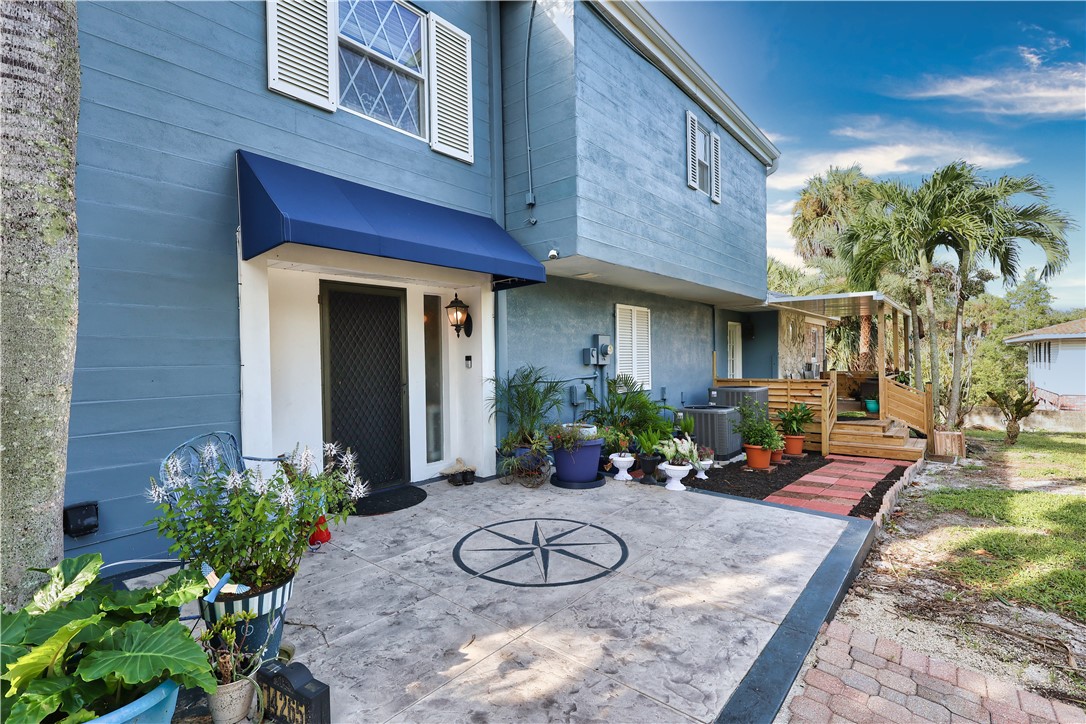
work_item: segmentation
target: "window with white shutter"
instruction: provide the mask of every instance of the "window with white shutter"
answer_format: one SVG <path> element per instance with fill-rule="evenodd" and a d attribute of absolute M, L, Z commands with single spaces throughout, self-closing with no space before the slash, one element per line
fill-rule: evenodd
<path fill-rule="evenodd" d="M 712 180 L 710 185 L 711 189 L 711 199 L 714 203 L 721 204 L 721 165 L 720 161 L 721 153 L 720 137 L 715 133 L 711 133 L 711 166 Z"/>
<path fill-rule="evenodd" d="M 721 184 L 720 163 L 721 149 L 719 136 L 700 123 L 693 112 L 686 111 L 687 148 L 687 184 L 691 189 L 698 190 L 709 196 L 714 203 L 721 203 Z"/>
<path fill-rule="evenodd" d="M 473 163 L 473 127 L 471 61 L 471 40 L 469 35 L 431 12 L 429 16 L 430 35 L 431 81 L 431 132 L 430 143 L 433 150 L 469 163 Z"/>
<path fill-rule="evenodd" d="M 338 89 L 336 74 L 336 5 L 329 0 L 267 0 L 268 89 L 333 112 L 337 107 Z"/>
<path fill-rule="evenodd" d="M 434 151 L 473 163 L 471 36 L 433 13 L 424 13 L 403 0 L 267 0 L 269 89 L 328 110 L 346 110 L 426 141 Z"/>
<path fill-rule="evenodd" d="M 652 387 L 651 370 L 651 313 L 648 308 L 623 305 L 616 305 L 615 353 L 617 374 L 630 374 L 647 390 Z"/>

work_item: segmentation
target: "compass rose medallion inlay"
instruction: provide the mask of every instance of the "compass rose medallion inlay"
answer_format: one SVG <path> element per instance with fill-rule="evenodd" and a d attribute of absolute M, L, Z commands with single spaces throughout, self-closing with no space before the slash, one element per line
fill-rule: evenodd
<path fill-rule="evenodd" d="M 628 558 L 628 550 L 624 541 L 614 533 L 599 526 L 569 519 L 545 518 L 528 518 L 494 523 L 468 534 L 457 543 L 453 552 L 454 561 L 465 572 L 491 582 L 520 587 L 554 587 L 588 582 L 607 575 L 622 566 Z"/>

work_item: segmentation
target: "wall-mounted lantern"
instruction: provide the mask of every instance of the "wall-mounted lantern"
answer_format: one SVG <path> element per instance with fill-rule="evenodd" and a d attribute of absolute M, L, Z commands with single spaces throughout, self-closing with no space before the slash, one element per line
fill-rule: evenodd
<path fill-rule="evenodd" d="M 464 331 L 466 337 L 470 337 L 472 333 L 472 323 L 470 315 L 468 312 L 469 307 L 462 301 L 458 299 L 458 294 L 454 294 L 454 299 L 450 304 L 445 307 L 448 315 L 449 322 L 459 338 L 462 330 Z"/>

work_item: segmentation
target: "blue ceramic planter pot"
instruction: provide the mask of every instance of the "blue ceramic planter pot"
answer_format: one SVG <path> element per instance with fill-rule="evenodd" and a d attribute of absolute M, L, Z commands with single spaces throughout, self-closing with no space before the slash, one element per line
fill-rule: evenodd
<path fill-rule="evenodd" d="M 553 453 L 556 476 L 559 481 L 578 483 L 584 483 L 596 480 L 598 473 L 598 465 L 603 442 L 602 438 L 581 442 L 572 452 L 561 449 L 555 449 Z"/>
<path fill-rule="evenodd" d="M 245 640 L 242 649 L 247 652 L 254 653 L 265 647 L 261 657 L 263 661 L 273 660 L 278 656 L 281 644 L 286 605 L 292 593 L 294 578 L 274 589 L 256 595 L 235 597 L 219 596 L 215 602 L 209 603 L 203 599 L 199 600 L 202 618 L 211 625 L 225 615 L 244 610 L 253 611 L 259 615 L 254 619 L 237 625 L 237 633 L 239 640 L 244 636 Z"/>
<path fill-rule="evenodd" d="M 97 724 L 160 724 L 171 721 L 176 707 L 179 688 L 178 684 L 170 679 L 163 683 L 143 696 L 119 709 L 94 720 Z"/>
<path fill-rule="evenodd" d="M 879 401 L 876 399 L 866 399 L 864 400 L 866 411 L 870 413 L 875 413 L 879 412 Z"/>

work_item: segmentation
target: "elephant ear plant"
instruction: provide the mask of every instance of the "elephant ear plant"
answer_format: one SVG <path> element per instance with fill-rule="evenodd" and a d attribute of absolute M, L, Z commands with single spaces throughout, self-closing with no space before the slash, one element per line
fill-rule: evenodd
<path fill-rule="evenodd" d="M 207 584 L 198 571 L 182 570 L 154 588 L 116 591 L 109 585 L 96 583 L 103 559 L 96 553 L 67 559 L 45 572 L 50 578 L 26 607 L 15 613 L 0 613 L 0 684 L 5 722 L 61 721 L 70 724 L 92 720 L 132 702 L 169 679 L 187 687 L 212 692 L 217 688 L 207 656 L 179 619 L 179 608 L 207 592 Z"/>

